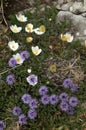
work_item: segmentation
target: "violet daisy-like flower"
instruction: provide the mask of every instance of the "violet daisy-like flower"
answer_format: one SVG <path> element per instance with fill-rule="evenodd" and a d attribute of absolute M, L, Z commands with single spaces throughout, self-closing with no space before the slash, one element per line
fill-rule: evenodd
<path fill-rule="evenodd" d="M 64 88 L 68 88 L 72 86 L 73 83 L 71 79 L 68 78 L 64 80 L 63 83 Z"/>
<path fill-rule="evenodd" d="M 8 85 L 13 85 L 13 84 L 15 81 L 15 76 L 13 74 L 9 74 L 6 78 L 6 83 L 7 81 Z"/>
<path fill-rule="evenodd" d="M 20 107 L 15 106 L 13 109 L 13 115 L 18 116 L 20 115 L 22 111 Z"/>
<path fill-rule="evenodd" d="M 59 99 L 63 101 L 68 101 L 69 96 L 68 95 L 68 94 L 64 92 L 59 95 Z"/>
<path fill-rule="evenodd" d="M 38 107 L 38 101 L 36 99 L 32 99 L 29 104 L 30 108 L 33 109 Z"/>
<path fill-rule="evenodd" d="M 8 63 L 10 67 L 15 67 L 17 63 L 15 59 L 13 57 L 11 58 L 10 59 Z"/>
<path fill-rule="evenodd" d="M 23 60 L 27 60 L 30 56 L 31 55 L 27 52 L 29 51 L 22 51 L 20 54 Z"/>
<path fill-rule="evenodd" d="M 73 115 L 74 113 L 74 108 L 70 106 L 69 107 L 67 111 L 68 116 L 69 115 Z"/>
<path fill-rule="evenodd" d="M 36 75 L 32 74 L 26 78 L 28 83 L 33 86 L 35 86 L 38 82 L 38 77 Z"/>
<path fill-rule="evenodd" d="M 70 88 L 71 92 L 77 92 L 79 87 L 78 84 L 73 84 Z"/>
<path fill-rule="evenodd" d="M 27 119 L 25 115 L 23 114 L 22 113 L 19 117 L 19 120 L 18 120 L 20 124 L 24 125 L 27 124 L 27 120 L 26 122 Z"/>
<path fill-rule="evenodd" d="M 41 100 L 42 104 L 46 105 L 49 104 L 49 96 L 47 95 L 43 95 L 41 98 Z"/>
<path fill-rule="evenodd" d="M 70 106 L 75 107 L 76 107 L 78 103 L 78 99 L 75 97 L 71 97 L 69 100 L 69 102 Z"/>
<path fill-rule="evenodd" d="M 0 130 L 3 130 L 5 128 L 5 124 L 4 121 L 0 120 Z"/>
<path fill-rule="evenodd" d="M 54 104 L 58 103 L 59 99 L 58 101 L 58 96 L 54 94 L 53 94 L 49 97 L 50 101 L 50 104 L 54 105 Z"/>
<path fill-rule="evenodd" d="M 36 118 L 37 117 L 37 113 L 35 109 L 30 109 L 28 112 L 28 118 L 32 119 L 32 120 Z"/>
<path fill-rule="evenodd" d="M 28 94 L 24 94 L 21 99 L 22 99 L 23 103 L 28 104 L 29 104 L 31 100 L 31 96 Z"/>
<path fill-rule="evenodd" d="M 62 111 L 67 111 L 69 106 L 68 107 L 68 103 L 64 101 L 63 100 L 60 104 L 60 107 Z"/>
<path fill-rule="evenodd" d="M 46 95 L 48 92 L 48 88 L 45 86 L 41 86 L 39 89 L 39 94 L 42 95 Z"/>

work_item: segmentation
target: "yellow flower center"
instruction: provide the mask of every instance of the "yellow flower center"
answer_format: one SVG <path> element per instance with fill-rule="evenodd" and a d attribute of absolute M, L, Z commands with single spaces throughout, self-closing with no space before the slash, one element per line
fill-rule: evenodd
<path fill-rule="evenodd" d="M 30 32 L 32 32 L 33 29 L 31 29 L 33 28 L 27 25 L 27 30 Z"/>
<path fill-rule="evenodd" d="M 17 28 L 14 28 L 13 31 L 16 32 L 18 31 Z"/>
<path fill-rule="evenodd" d="M 46 29 L 44 25 L 41 25 L 39 28 L 39 29 L 41 32 L 45 32 Z"/>
<path fill-rule="evenodd" d="M 23 21 L 23 17 L 21 16 L 18 17 Z"/>
<path fill-rule="evenodd" d="M 36 55 L 38 54 L 38 50 L 36 49 L 32 51 L 34 52 L 33 53 Z"/>
<path fill-rule="evenodd" d="M 62 41 L 67 41 L 67 37 L 64 35 L 61 36 Z"/>
<path fill-rule="evenodd" d="M 13 50 L 15 47 L 13 44 L 12 46 Z"/>
<path fill-rule="evenodd" d="M 20 63 L 21 59 L 19 57 L 16 59 L 18 63 L 19 61 Z"/>

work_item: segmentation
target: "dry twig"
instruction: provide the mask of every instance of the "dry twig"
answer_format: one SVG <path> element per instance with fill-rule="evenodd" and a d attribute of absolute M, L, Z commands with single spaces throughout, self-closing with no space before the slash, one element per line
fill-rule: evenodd
<path fill-rule="evenodd" d="M 2 17 L 7 27 L 8 27 L 8 24 L 4 14 L 3 1 L 4 0 L 1 0 L 1 9 Z"/>

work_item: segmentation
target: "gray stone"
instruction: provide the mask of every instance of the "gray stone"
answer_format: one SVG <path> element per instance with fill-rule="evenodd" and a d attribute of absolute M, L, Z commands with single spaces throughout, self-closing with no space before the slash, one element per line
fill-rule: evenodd
<path fill-rule="evenodd" d="M 74 2 L 72 6 L 70 7 L 70 11 L 76 14 L 81 13 L 86 11 L 86 6 L 81 2 Z"/>
<path fill-rule="evenodd" d="M 74 3 L 72 0 L 72 2 L 69 0 L 71 2 L 64 3 L 60 5 L 60 4 L 57 4 L 56 8 L 59 10 L 59 9 L 62 10 L 69 11 L 74 13 L 77 14 L 86 12 L 86 3 L 80 2 L 75 1 Z M 59 7 L 60 6 L 60 9 Z"/>
<path fill-rule="evenodd" d="M 57 16 L 57 21 L 56 19 L 57 23 L 63 21 L 65 18 L 67 21 L 71 21 L 71 22 L 73 25 L 73 27 L 75 31 L 74 33 L 75 33 L 76 38 L 82 39 L 86 39 L 86 18 L 80 15 L 77 15 L 67 11 L 60 11 Z M 77 33 L 77 31 L 79 35 L 78 36 L 76 35 Z"/>
<path fill-rule="evenodd" d="M 86 17 L 86 13 L 84 13 L 80 14 L 84 17 Z"/>
<path fill-rule="evenodd" d="M 64 0 L 58 0 L 58 3 L 59 5 L 64 3 Z"/>
<path fill-rule="evenodd" d="M 64 4 L 62 5 L 61 9 L 66 11 L 70 10 L 70 6 L 71 7 L 73 3 L 72 2 L 68 2 L 70 3 Z"/>

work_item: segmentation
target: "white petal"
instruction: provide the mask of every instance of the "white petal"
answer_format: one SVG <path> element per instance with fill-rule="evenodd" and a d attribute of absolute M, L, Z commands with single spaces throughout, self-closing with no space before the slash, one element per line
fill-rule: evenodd
<path fill-rule="evenodd" d="M 40 31 L 39 28 L 35 28 L 37 29 L 34 29 L 34 31 L 37 35 L 41 35 L 45 33 L 45 32 Z"/>
<path fill-rule="evenodd" d="M 19 44 L 17 42 L 13 41 L 9 41 L 8 45 L 11 50 L 15 51 L 19 48 Z"/>
<path fill-rule="evenodd" d="M 18 15 L 16 15 L 17 20 L 21 22 L 26 22 L 27 21 L 27 17 L 23 16 L 25 15 L 20 14 Z"/>
<path fill-rule="evenodd" d="M 10 28 L 13 33 L 19 33 L 22 29 L 22 27 L 17 27 L 17 25 L 11 25 Z"/>

